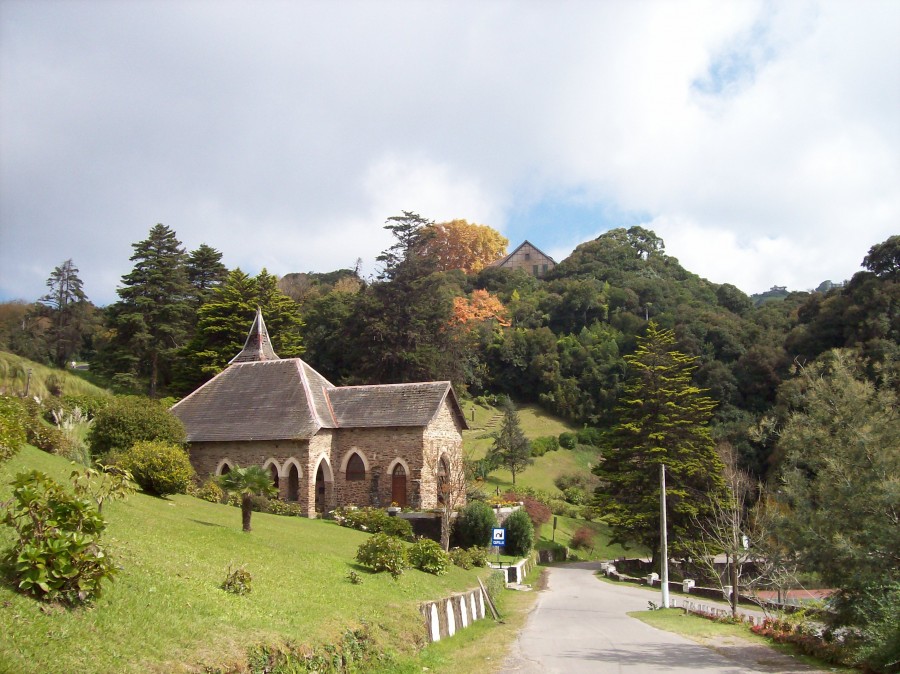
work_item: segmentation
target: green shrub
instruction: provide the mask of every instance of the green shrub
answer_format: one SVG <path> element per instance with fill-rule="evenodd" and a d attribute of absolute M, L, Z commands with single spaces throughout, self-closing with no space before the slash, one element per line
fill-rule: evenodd
<path fill-rule="evenodd" d="M 246 569 L 244 564 L 234 569 L 230 563 L 226 571 L 226 576 L 221 586 L 223 590 L 233 594 L 241 595 L 245 595 L 250 593 L 252 589 L 252 574 Z"/>
<path fill-rule="evenodd" d="M 576 487 L 581 489 L 586 492 L 591 490 L 591 477 L 583 472 L 572 472 L 557 476 L 554 480 L 555 486 L 562 492 L 569 488 Z"/>
<path fill-rule="evenodd" d="M 186 492 L 195 475 L 194 470 L 184 449 L 171 443 L 160 441 L 139 441 L 129 449 L 115 456 L 116 464 L 131 472 L 134 480 L 144 492 L 161 496 Z"/>
<path fill-rule="evenodd" d="M 587 495 L 584 490 L 579 487 L 573 487 L 566 488 L 563 492 L 564 500 L 569 503 L 576 506 L 580 506 L 585 504 L 587 500 Z"/>
<path fill-rule="evenodd" d="M 142 441 L 158 441 L 181 446 L 185 440 L 185 431 L 182 423 L 164 407 L 154 400 L 140 396 L 118 396 L 104 409 L 98 411 L 86 438 L 94 456 L 103 456 L 114 450 L 126 450 L 136 443 Z"/>
<path fill-rule="evenodd" d="M 384 533 L 407 540 L 412 540 L 413 532 L 411 524 L 405 519 L 391 516 L 383 509 L 365 507 L 367 508 L 339 508 L 334 511 L 335 520 L 342 526 L 372 533 Z"/>
<path fill-rule="evenodd" d="M 546 452 L 557 451 L 560 446 L 558 439 L 554 436 L 543 436 L 532 440 L 532 454 L 535 456 L 543 456 Z"/>
<path fill-rule="evenodd" d="M 585 426 L 577 432 L 577 440 L 579 444 L 593 446 L 600 446 L 602 443 L 603 434 L 599 429 Z"/>
<path fill-rule="evenodd" d="M 211 503 L 221 503 L 225 500 L 225 496 L 224 492 L 215 480 L 211 478 L 206 480 L 201 487 L 197 488 L 193 493 L 194 496 Z"/>
<path fill-rule="evenodd" d="M 558 440 L 560 446 L 566 449 L 574 450 L 577 445 L 578 439 L 576 434 L 572 432 L 564 432 L 559 435 Z"/>
<path fill-rule="evenodd" d="M 598 509 L 591 505 L 585 505 L 580 509 L 579 513 L 582 518 L 589 522 L 599 518 L 600 514 Z"/>
<path fill-rule="evenodd" d="M 269 513 L 271 508 L 271 501 L 266 496 L 257 494 L 250 494 L 249 497 L 251 511 L 265 513 Z M 243 497 L 241 493 L 233 492 L 228 494 L 225 503 L 229 506 L 242 508 Z"/>
<path fill-rule="evenodd" d="M 276 498 L 268 500 L 268 513 L 283 516 L 295 516 L 300 517 L 304 515 L 302 505 L 298 502 L 284 501 Z"/>
<path fill-rule="evenodd" d="M 449 550 L 449 555 L 451 560 L 454 565 L 467 570 L 473 568 L 473 563 L 472 556 L 468 550 L 456 547 Z"/>
<path fill-rule="evenodd" d="M 579 508 L 561 499 L 550 499 L 548 505 L 552 514 L 562 516 L 573 518 L 577 518 L 579 514 Z"/>
<path fill-rule="evenodd" d="M 489 575 L 485 584 L 485 589 L 492 601 L 496 604 L 501 593 L 506 587 L 506 573 L 500 570 L 496 570 Z"/>
<path fill-rule="evenodd" d="M 445 574 L 451 561 L 449 556 L 438 543 L 433 540 L 426 538 L 420 538 L 411 546 L 408 552 L 408 559 L 411 566 L 427 573 L 438 575 Z"/>
<path fill-rule="evenodd" d="M 475 501 L 468 504 L 461 509 L 454 526 L 457 545 L 466 548 L 473 546 L 487 546 L 491 544 L 491 529 L 497 526 L 497 520 L 493 509 L 484 502 Z"/>
<path fill-rule="evenodd" d="M 397 538 L 383 533 L 379 533 L 374 535 L 358 547 L 356 558 L 359 563 L 372 569 L 376 572 L 388 571 L 396 581 L 402 573 L 407 561 L 406 549 L 404 543 Z"/>
<path fill-rule="evenodd" d="M 468 551 L 473 566 L 480 568 L 487 567 L 489 563 L 489 548 L 485 547 L 473 546 Z"/>
<path fill-rule="evenodd" d="M 506 520 L 504 524 L 506 531 L 506 541 L 505 550 L 506 554 L 513 555 L 524 556 L 529 554 L 533 547 L 535 530 L 531 519 L 526 511 L 522 510 L 517 510 L 510 515 Z"/>
<path fill-rule="evenodd" d="M 16 530 L 18 538 L 8 556 L 7 561 L 18 589 L 27 594 L 46 600 L 74 604 L 90 602 L 101 595 L 103 580 L 112 578 L 118 570 L 98 541 L 107 524 L 90 499 L 77 497 L 67 492 L 63 487 L 41 472 L 19 473 L 13 481 L 13 498 L 4 514 L 4 522 Z"/>
<path fill-rule="evenodd" d="M 26 442 L 26 434 L 27 414 L 19 399 L 2 395 L 0 399 L 0 464 L 14 456 Z"/>

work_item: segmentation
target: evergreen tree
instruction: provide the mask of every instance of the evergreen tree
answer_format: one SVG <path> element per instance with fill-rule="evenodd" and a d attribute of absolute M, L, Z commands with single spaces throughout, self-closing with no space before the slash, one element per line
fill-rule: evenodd
<path fill-rule="evenodd" d="M 510 470 L 514 486 L 516 482 L 516 475 L 533 463 L 533 459 L 531 455 L 531 444 L 526 438 L 521 426 L 517 411 L 514 404 L 507 395 L 501 403 L 502 417 L 500 430 L 492 435 L 494 442 L 489 451 L 489 456 L 495 465 L 501 466 Z"/>
<path fill-rule="evenodd" d="M 114 334 L 104 359 L 104 370 L 115 373 L 117 382 L 132 387 L 136 385 L 139 377 L 147 377 L 150 396 L 155 398 L 162 374 L 166 372 L 185 335 L 191 309 L 189 298 L 191 290 L 186 271 L 186 255 L 174 231 L 160 223 L 150 230 L 148 238 L 133 245 L 135 251 L 130 260 L 135 263 L 133 270 L 122 278 L 122 287 L 117 290 L 120 300 L 108 309 L 108 323 Z"/>
<path fill-rule="evenodd" d="M 50 357 L 55 365 L 62 368 L 70 358 L 80 350 L 84 339 L 91 330 L 90 315 L 90 305 L 83 290 L 83 284 L 78 275 L 79 271 L 70 258 L 54 269 L 46 283 L 49 293 L 38 300 L 40 307 L 38 314 L 47 318 L 46 340 L 51 352 Z"/>
<path fill-rule="evenodd" d="M 783 456 L 779 495 L 784 515 L 777 530 L 784 545 L 793 551 L 806 570 L 818 573 L 823 583 L 839 591 L 831 603 L 838 611 L 830 617 L 838 624 L 862 628 L 861 641 L 870 648 L 869 656 L 881 665 L 900 656 L 900 623 L 897 612 L 900 590 L 900 428 L 897 391 L 889 380 L 878 387 L 866 378 L 867 364 L 857 360 L 852 351 L 834 350 L 801 371 L 797 379 L 784 384 L 782 394 L 792 409 L 778 437 L 778 447 Z M 873 666 L 873 671 L 891 671 Z M 894 370 L 888 363 L 883 372 Z"/>
<path fill-rule="evenodd" d="M 188 255 L 186 263 L 188 280 L 193 288 L 198 306 L 203 303 L 211 290 L 223 283 L 228 274 L 228 268 L 221 262 L 222 253 L 204 243 Z"/>
<path fill-rule="evenodd" d="M 298 305 L 276 288 L 277 279 L 264 270 L 256 277 L 251 277 L 238 268 L 228 273 L 224 283 L 210 290 L 207 300 L 199 309 L 196 333 L 183 351 L 177 378 L 177 388 L 186 394 L 221 371 L 242 349 L 257 309 L 261 309 L 276 353 L 283 358 L 297 357 L 304 352 L 299 331 L 303 327 Z"/>
<path fill-rule="evenodd" d="M 670 543 L 674 551 L 683 550 L 690 537 L 691 519 L 708 515 L 712 502 L 723 493 L 722 463 L 716 453 L 708 424 L 716 404 L 692 383 L 692 374 L 696 367 L 696 359 L 674 350 L 675 338 L 672 330 L 661 330 L 650 320 L 645 337 L 639 338 L 637 351 L 625 357 L 631 371 L 618 405 L 618 422 L 602 455 L 602 460 L 592 471 L 602 480 L 595 493 L 595 502 L 614 532 L 614 542 L 625 544 L 637 543 L 653 551 L 654 563 L 659 554 L 659 465 L 665 465 L 667 476 L 667 514 Z"/>

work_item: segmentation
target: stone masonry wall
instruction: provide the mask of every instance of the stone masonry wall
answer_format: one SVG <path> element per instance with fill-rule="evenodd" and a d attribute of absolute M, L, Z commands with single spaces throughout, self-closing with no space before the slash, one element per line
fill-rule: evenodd
<path fill-rule="evenodd" d="M 424 435 L 425 446 L 424 450 L 429 458 L 427 469 L 423 471 L 421 480 L 422 504 L 423 510 L 438 507 L 436 477 L 435 473 L 436 463 L 444 453 L 449 454 L 451 467 L 462 469 L 462 426 L 445 401 L 438 413 L 425 430 Z M 457 505 L 461 506 L 465 505 L 465 495 Z"/>
<path fill-rule="evenodd" d="M 347 505 L 387 507 L 391 502 L 391 468 L 396 459 L 402 459 L 408 468 L 407 481 L 407 499 L 410 506 L 418 506 L 418 493 L 416 488 L 422 469 L 422 427 L 388 427 L 363 429 L 341 429 L 338 433 L 334 455 L 336 493 L 338 502 Z M 344 469 L 349 455 L 354 451 L 360 454 L 367 463 L 366 478 L 361 481 L 347 481 Z"/>

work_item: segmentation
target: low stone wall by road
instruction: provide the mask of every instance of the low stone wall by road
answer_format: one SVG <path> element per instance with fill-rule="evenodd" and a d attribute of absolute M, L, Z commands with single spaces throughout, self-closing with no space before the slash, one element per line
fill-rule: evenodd
<path fill-rule="evenodd" d="M 440 600 L 423 603 L 420 607 L 424 617 L 427 635 L 430 642 L 434 642 L 452 636 L 458 631 L 467 627 L 475 621 L 485 617 L 485 598 L 480 588 L 457 594 Z"/>

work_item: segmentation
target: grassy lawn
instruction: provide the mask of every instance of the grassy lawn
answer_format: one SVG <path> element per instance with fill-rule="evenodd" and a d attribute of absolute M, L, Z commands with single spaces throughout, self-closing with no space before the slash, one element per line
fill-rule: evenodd
<path fill-rule="evenodd" d="M 334 641 L 346 629 L 368 622 L 383 648 L 409 658 L 426 639 L 418 602 L 477 586 L 476 572 L 452 567 L 448 574 L 438 577 L 408 569 L 396 583 L 388 574 L 371 574 L 353 562 L 358 545 L 369 535 L 323 521 L 253 513 L 253 533 L 242 533 L 239 509 L 181 496 L 163 499 L 138 494 L 104 508 L 110 524 L 104 539 L 122 571 L 94 607 L 74 610 L 51 609 L 0 585 L 0 672 L 155 672 L 184 671 L 189 667 L 240 665 L 247 647 L 258 643 L 316 646 Z M 71 464 L 31 447 L 0 468 L 0 502 L 9 497 L 9 477 L 16 472 L 35 467 L 66 483 Z M 253 576 L 253 593 L 240 598 L 219 589 L 228 564 L 244 564 Z M 0 548 L 7 548 L 12 539 L 12 529 L 1 527 Z M 363 583 L 354 586 L 345 578 L 352 569 L 363 577 Z"/>
<path fill-rule="evenodd" d="M 627 556 L 631 557 L 646 554 L 645 550 L 633 547 L 626 551 L 622 546 L 609 544 L 610 535 L 609 528 L 605 523 L 598 521 L 589 522 L 582 519 L 576 519 L 557 515 L 557 528 L 555 534 L 555 543 L 569 546 L 575 531 L 582 527 L 589 527 L 594 533 L 594 547 L 587 549 L 571 550 L 581 560 L 607 560 Z M 553 519 L 548 523 L 542 526 L 536 545 L 537 549 L 548 549 L 553 547 Z"/>

